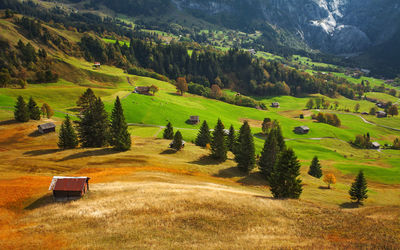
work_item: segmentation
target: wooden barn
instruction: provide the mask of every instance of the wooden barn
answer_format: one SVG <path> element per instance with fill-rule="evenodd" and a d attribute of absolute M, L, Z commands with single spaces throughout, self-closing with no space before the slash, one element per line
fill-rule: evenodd
<path fill-rule="evenodd" d="M 190 124 L 198 124 L 200 121 L 199 116 L 190 116 L 189 121 Z"/>
<path fill-rule="evenodd" d="M 134 92 L 138 94 L 146 95 L 150 95 L 150 87 L 146 86 L 140 86 L 136 87 Z"/>
<path fill-rule="evenodd" d="M 49 191 L 53 191 L 53 197 L 55 201 L 60 201 L 75 200 L 80 198 L 85 195 L 88 190 L 89 192 L 89 183 L 90 177 L 70 177 L 58 176 L 54 176 L 51 183 L 49 187 Z"/>
<path fill-rule="evenodd" d="M 379 118 L 386 118 L 387 117 L 387 113 L 383 111 L 379 111 L 376 113 L 378 119 Z"/>
<path fill-rule="evenodd" d="M 309 127 L 305 126 L 298 126 L 300 127 L 295 127 L 294 130 L 295 133 L 298 134 L 308 134 L 310 130 Z"/>
<path fill-rule="evenodd" d="M 99 62 L 94 62 L 93 67 L 94 68 L 100 68 L 101 67 L 101 63 Z"/>
<path fill-rule="evenodd" d="M 277 102 L 273 102 L 272 104 L 271 102 L 271 107 L 275 108 L 279 108 L 280 106 L 281 105 Z"/>
<path fill-rule="evenodd" d="M 48 123 L 44 124 L 38 125 L 38 132 L 42 134 L 53 132 L 55 132 L 56 126 L 54 123 Z"/>

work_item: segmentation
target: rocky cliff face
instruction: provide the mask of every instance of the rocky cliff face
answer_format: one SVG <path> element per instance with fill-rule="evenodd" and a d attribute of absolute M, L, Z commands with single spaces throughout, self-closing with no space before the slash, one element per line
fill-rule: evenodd
<path fill-rule="evenodd" d="M 239 13 L 240 18 L 243 18 L 243 11 L 246 10 L 247 18 L 252 19 L 256 18 L 267 22 L 273 26 L 286 30 L 297 35 L 298 39 L 305 41 L 310 47 L 324 51 L 338 54 L 347 53 L 355 53 L 363 51 L 372 46 L 378 45 L 391 39 L 396 32 L 400 22 L 400 2 L 397 0 L 366 0 L 172 0 L 182 10 L 188 9 L 200 11 L 207 15 L 230 14 L 234 16 Z"/>

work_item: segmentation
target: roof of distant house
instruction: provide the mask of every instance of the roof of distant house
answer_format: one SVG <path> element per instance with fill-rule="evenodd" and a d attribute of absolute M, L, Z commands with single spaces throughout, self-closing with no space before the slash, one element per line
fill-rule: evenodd
<path fill-rule="evenodd" d="M 54 176 L 51 183 L 49 187 L 49 190 L 64 191 L 81 191 L 86 181 L 90 179 L 89 177 L 70 177 L 58 176 Z"/>
<path fill-rule="evenodd" d="M 53 123 L 46 123 L 44 124 L 38 125 L 38 128 L 45 129 L 55 128 L 57 126 Z"/>

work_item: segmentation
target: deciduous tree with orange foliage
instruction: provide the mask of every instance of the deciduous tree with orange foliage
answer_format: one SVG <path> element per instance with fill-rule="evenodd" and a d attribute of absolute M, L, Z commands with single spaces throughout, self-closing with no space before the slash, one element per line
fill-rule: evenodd
<path fill-rule="evenodd" d="M 328 184 L 328 189 L 330 189 L 330 185 L 332 184 L 336 184 L 336 178 L 334 174 L 330 173 L 328 175 L 327 173 L 324 177 L 324 182 Z"/>
<path fill-rule="evenodd" d="M 185 91 L 186 93 L 188 90 L 188 85 L 185 78 L 183 77 L 179 77 L 178 79 L 177 77 L 176 86 L 177 89 L 180 93 L 182 97 Z"/>

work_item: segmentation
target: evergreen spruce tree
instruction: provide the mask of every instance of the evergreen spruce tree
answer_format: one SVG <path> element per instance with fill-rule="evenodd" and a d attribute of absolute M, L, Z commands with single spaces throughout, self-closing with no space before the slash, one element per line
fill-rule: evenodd
<path fill-rule="evenodd" d="M 275 164 L 280 153 L 280 148 L 276 139 L 276 134 L 273 130 L 268 135 L 268 136 L 264 144 L 263 150 L 262 150 L 260 159 L 259 160 L 259 166 L 260 170 L 267 180 L 270 181 L 271 176 L 274 169 Z"/>
<path fill-rule="evenodd" d="M 233 126 L 234 125 L 231 125 L 229 130 L 229 134 L 227 138 L 227 142 L 228 150 L 231 150 L 229 151 L 234 152 L 234 149 L 236 141 L 236 137 L 235 130 Z"/>
<path fill-rule="evenodd" d="M 82 112 L 86 109 L 92 104 L 96 101 L 97 98 L 96 97 L 92 89 L 90 88 L 88 88 L 79 98 L 77 102 L 77 106 L 80 107 L 80 108 Z"/>
<path fill-rule="evenodd" d="M 213 132 L 213 134 L 211 142 L 211 156 L 215 159 L 219 160 L 220 161 L 225 161 L 227 158 L 227 147 L 225 139 L 224 126 L 221 120 L 219 119 L 218 118 L 218 122 Z"/>
<path fill-rule="evenodd" d="M 90 104 L 88 108 L 83 111 L 81 120 L 78 123 L 78 130 L 80 141 L 83 147 L 101 147 L 106 146 L 109 141 L 109 126 L 108 115 L 104 108 L 104 104 L 99 97 L 94 103 Z"/>
<path fill-rule="evenodd" d="M 301 166 L 293 150 L 290 148 L 284 150 L 280 155 L 278 160 L 275 166 L 270 179 L 270 185 L 272 194 L 276 198 L 299 198 L 302 192 L 302 188 L 301 181 L 298 177 L 300 174 L 300 168 Z"/>
<path fill-rule="evenodd" d="M 309 169 L 308 174 L 316 178 L 321 178 L 322 176 L 322 172 L 320 163 L 317 156 L 316 155 L 313 159 Z"/>
<path fill-rule="evenodd" d="M 128 131 L 128 127 L 126 122 L 125 119 L 122 106 L 119 97 L 117 96 L 111 116 L 111 143 L 110 143 L 116 150 L 121 151 L 126 151 L 130 149 L 131 147 L 131 139 L 130 135 Z"/>
<path fill-rule="evenodd" d="M 351 200 L 355 201 L 359 204 L 362 204 L 362 201 L 368 198 L 367 191 L 368 193 L 367 186 L 367 182 L 363 173 L 363 171 L 360 171 L 355 180 L 352 184 L 350 189 L 349 192 Z"/>
<path fill-rule="evenodd" d="M 174 138 L 174 134 L 172 125 L 169 121 L 163 133 L 163 138 L 166 139 L 172 139 Z"/>
<path fill-rule="evenodd" d="M 286 146 L 283 135 L 282 134 L 282 130 L 280 125 L 278 121 L 276 119 L 273 126 L 276 139 L 279 147 L 281 151 L 284 151 L 286 148 Z"/>
<path fill-rule="evenodd" d="M 67 114 L 65 121 L 62 123 L 59 135 L 59 139 L 58 146 L 61 149 L 72 149 L 77 147 L 79 143 L 78 140 L 77 136 L 73 127 L 69 116 Z"/>
<path fill-rule="evenodd" d="M 235 160 L 238 164 L 238 168 L 243 172 L 248 173 L 254 168 L 255 162 L 255 149 L 254 142 L 250 127 L 247 121 L 245 121 L 240 130 L 240 133 L 238 137 L 238 147 L 235 156 Z"/>
<path fill-rule="evenodd" d="M 195 141 L 195 144 L 198 146 L 204 147 L 211 142 L 211 137 L 209 127 L 206 121 L 203 121 L 202 125 L 201 126 L 200 130 L 197 137 Z"/>
<path fill-rule="evenodd" d="M 28 122 L 30 118 L 29 110 L 22 96 L 19 96 L 14 110 L 14 116 L 16 121 L 21 122 Z"/>
<path fill-rule="evenodd" d="M 30 119 L 35 120 L 40 120 L 41 114 L 41 112 L 37 104 L 31 96 L 28 103 L 28 108 L 30 116 Z"/>
<path fill-rule="evenodd" d="M 176 150 L 177 151 L 181 150 L 183 147 L 183 140 L 181 132 L 178 130 L 175 134 L 174 138 L 173 139 L 172 148 Z"/>

